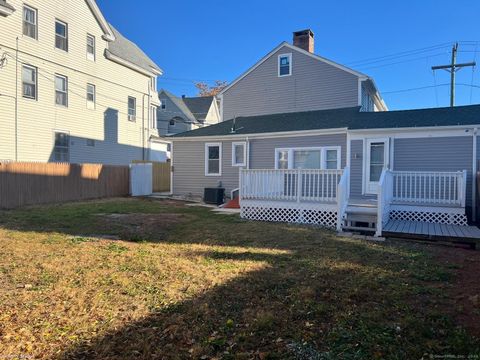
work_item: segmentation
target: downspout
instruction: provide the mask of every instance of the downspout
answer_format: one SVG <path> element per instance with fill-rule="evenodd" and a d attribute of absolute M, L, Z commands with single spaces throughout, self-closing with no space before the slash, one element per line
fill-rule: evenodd
<path fill-rule="evenodd" d="M 16 78 L 15 95 L 15 161 L 18 161 L 18 65 L 19 43 L 19 37 L 16 37 L 16 75 L 15 80 Z M 36 80 L 38 85 L 38 74 L 36 74 L 37 78 Z M 37 88 L 36 91 L 38 91 Z"/>
<path fill-rule="evenodd" d="M 148 95 L 144 93 L 143 95 L 142 102 L 142 159 L 143 161 L 146 160 L 145 157 L 145 96 Z"/>
<path fill-rule="evenodd" d="M 472 174 L 472 219 L 475 223 L 476 219 L 476 215 L 477 209 L 476 210 L 477 202 L 477 183 L 477 173 L 478 169 L 477 162 L 477 136 L 478 128 L 474 128 L 473 131 L 473 147 L 472 145 L 473 151 Z"/>

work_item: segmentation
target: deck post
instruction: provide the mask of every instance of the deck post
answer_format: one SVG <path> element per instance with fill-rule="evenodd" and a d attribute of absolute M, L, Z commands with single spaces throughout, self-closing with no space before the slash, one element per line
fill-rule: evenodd
<path fill-rule="evenodd" d="M 297 203 L 300 203 L 301 198 L 302 184 L 302 178 L 301 173 L 302 175 L 301 169 L 297 169 Z"/>

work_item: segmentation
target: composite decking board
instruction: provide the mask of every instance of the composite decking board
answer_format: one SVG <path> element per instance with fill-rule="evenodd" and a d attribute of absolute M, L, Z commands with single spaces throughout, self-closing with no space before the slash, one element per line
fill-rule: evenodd
<path fill-rule="evenodd" d="M 384 226 L 384 232 L 390 234 L 402 234 L 417 235 L 423 237 L 442 239 L 453 239 L 457 240 L 464 239 L 480 239 L 480 229 L 474 226 L 466 226 L 445 224 L 422 222 L 399 220 L 391 220 Z"/>

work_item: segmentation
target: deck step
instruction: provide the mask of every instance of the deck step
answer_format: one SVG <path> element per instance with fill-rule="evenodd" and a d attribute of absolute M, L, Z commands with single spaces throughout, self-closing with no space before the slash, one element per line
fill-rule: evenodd
<path fill-rule="evenodd" d="M 377 216 L 372 214 L 358 213 L 347 213 L 346 220 L 349 222 L 357 222 L 372 223 L 376 223 L 377 219 Z"/>
<path fill-rule="evenodd" d="M 357 231 L 372 232 L 376 232 L 376 228 L 367 227 L 351 226 L 343 226 L 342 229 L 344 231 Z"/>
<path fill-rule="evenodd" d="M 346 210 L 346 213 L 349 214 L 366 214 L 374 216 L 378 215 L 377 214 L 377 207 L 366 207 L 352 206 L 348 206 Z"/>

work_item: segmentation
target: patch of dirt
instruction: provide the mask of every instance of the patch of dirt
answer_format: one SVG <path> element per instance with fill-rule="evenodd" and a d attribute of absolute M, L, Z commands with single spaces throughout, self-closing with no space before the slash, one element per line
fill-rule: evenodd
<path fill-rule="evenodd" d="M 449 267 L 454 269 L 455 275 L 453 282 L 453 287 L 450 288 L 449 295 L 454 301 L 456 305 L 455 314 L 457 321 L 471 332 L 475 337 L 480 337 L 480 283 L 479 279 L 480 269 L 480 251 L 470 250 L 457 248 L 439 247 L 435 247 L 433 251 L 436 257 L 440 259 L 441 263 Z"/>
<path fill-rule="evenodd" d="M 135 241 L 148 240 L 153 240 L 158 241 L 166 238 L 168 231 L 178 224 L 188 221 L 188 216 L 184 214 L 167 213 L 153 214 L 136 213 L 134 214 L 102 214 L 101 216 L 106 222 L 108 227 L 114 227 L 119 229 L 119 237 L 123 240 L 131 240 Z"/>

